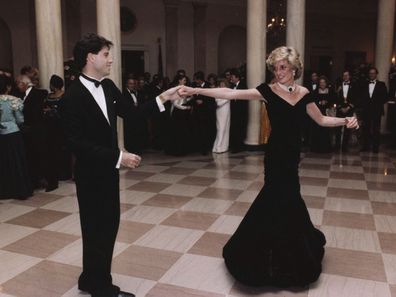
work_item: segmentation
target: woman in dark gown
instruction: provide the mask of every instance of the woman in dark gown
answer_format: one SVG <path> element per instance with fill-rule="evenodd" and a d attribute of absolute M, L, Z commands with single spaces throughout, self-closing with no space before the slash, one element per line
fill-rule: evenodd
<path fill-rule="evenodd" d="M 336 102 L 335 93 L 329 88 L 327 79 L 324 75 L 319 78 L 319 87 L 314 91 L 312 95 L 315 102 L 322 114 L 326 116 L 328 108 L 331 108 Z M 314 122 L 312 124 L 311 149 L 312 152 L 323 153 L 328 153 L 332 151 L 331 144 L 330 128 L 321 126 Z"/>
<path fill-rule="evenodd" d="M 250 100 L 265 100 L 272 131 L 267 146 L 265 156 L 265 184 L 236 231 L 224 247 L 223 252 L 225 263 L 230 273 L 241 283 L 252 286 L 264 286 L 269 285 L 282 287 L 295 286 L 305 286 L 317 280 L 321 272 L 321 263 L 324 253 L 325 238 L 322 232 L 315 228 L 311 222 L 307 208 L 301 196 L 298 172 L 298 168 L 300 157 L 300 130 L 304 114 L 308 113 L 310 117 L 322 126 L 333 127 L 345 125 L 349 128 L 357 127 L 357 122 L 354 117 L 346 118 L 336 118 L 324 116 L 317 107 L 307 89 L 295 84 L 294 80 L 301 76 L 302 69 L 298 52 L 293 47 L 281 47 L 274 50 L 270 55 L 267 61 L 268 68 L 274 73 L 277 82 L 271 85 L 262 84 L 255 89 L 242 90 L 222 89 L 196 89 L 185 87 L 178 92 L 185 97 L 197 94 L 219 98 L 229 99 L 244 98 Z"/>

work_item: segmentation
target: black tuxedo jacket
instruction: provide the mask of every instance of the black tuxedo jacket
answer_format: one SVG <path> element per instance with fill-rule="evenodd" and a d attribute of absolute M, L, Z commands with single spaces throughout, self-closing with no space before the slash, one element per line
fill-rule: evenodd
<path fill-rule="evenodd" d="M 26 98 L 24 102 L 24 107 L 23 111 L 24 117 L 24 125 L 29 127 L 36 126 L 42 123 L 44 118 L 43 115 L 44 101 L 48 94 L 47 90 L 39 89 L 33 87 Z"/>
<path fill-rule="evenodd" d="M 147 116 L 159 110 L 155 100 L 148 101 L 138 109 L 133 109 L 128 101 L 127 102 L 120 91 L 110 79 L 103 79 L 102 85 L 105 95 L 109 123 L 100 108 L 91 94 L 81 82 L 78 78 L 68 89 L 65 94 L 60 107 L 60 112 L 67 143 L 76 158 L 75 171 L 76 180 L 83 178 L 87 181 L 103 180 L 104 178 L 112 176 L 118 176 L 118 171 L 116 168 L 120 152 L 117 139 L 117 116 L 124 118 L 132 118 L 140 114 Z"/>
<path fill-rule="evenodd" d="M 374 88 L 373 93 L 371 99 L 369 92 L 369 83 L 367 82 L 363 88 L 362 93 L 361 91 L 362 96 L 362 100 L 361 104 L 362 106 L 364 116 L 371 116 L 376 117 L 380 116 L 384 114 L 384 105 L 388 100 L 388 92 L 385 83 L 381 81 L 377 81 Z"/>
<path fill-rule="evenodd" d="M 131 106 L 135 108 L 140 106 L 141 105 L 145 102 L 145 97 L 143 93 L 139 91 L 136 91 L 137 104 L 139 105 L 135 106 L 135 104 L 133 100 L 132 96 L 127 89 L 124 89 L 123 94 L 124 98 L 131 104 Z"/>
<path fill-rule="evenodd" d="M 306 84 L 306 87 L 311 93 L 317 90 L 319 86 L 319 83 L 316 83 L 316 88 L 317 89 L 313 90 L 313 83 L 314 82 L 310 81 Z"/>
<path fill-rule="evenodd" d="M 359 105 L 358 100 L 359 100 L 358 96 L 359 97 L 358 93 L 359 91 L 357 87 L 353 84 L 351 83 L 349 86 L 349 91 L 348 89 L 346 100 L 348 104 L 350 104 L 355 107 L 357 105 Z M 341 105 L 344 104 L 343 85 L 342 83 L 337 92 L 337 105 Z"/>

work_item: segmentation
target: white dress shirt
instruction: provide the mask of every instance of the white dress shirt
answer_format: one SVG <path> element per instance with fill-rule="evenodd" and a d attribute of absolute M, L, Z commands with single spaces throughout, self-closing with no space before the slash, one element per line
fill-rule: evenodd
<path fill-rule="evenodd" d="M 369 83 L 369 94 L 370 98 L 372 98 L 373 92 L 376 84 L 376 80 L 374 80 L 374 83 Z"/>
<path fill-rule="evenodd" d="M 24 103 L 26 99 L 33 87 L 34 86 L 30 86 L 30 88 L 29 86 L 25 93 L 25 95 L 22 100 Z"/>
<path fill-rule="evenodd" d="M 347 98 L 348 93 L 350 86 L 348 81 L 347 84 L 343 84 L 345 83 L 344 81 L 342 86 L 343 90 L 343 97 L 346 98 Z"/>

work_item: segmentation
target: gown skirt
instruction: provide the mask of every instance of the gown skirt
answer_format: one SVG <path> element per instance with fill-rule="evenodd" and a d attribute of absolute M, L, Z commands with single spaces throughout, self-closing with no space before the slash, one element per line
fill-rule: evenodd
<path fill-rule="evenodd" d="M 223 256 L 227 267 L 229 271 L 237 281 L 250 286 L 303 287 L 317 280 L 321 272 L 321 263 L 324 253 L 325 238 L 322 232 L 315 228 L 311 222 L 307 208 L 301 196 L 298 173 L 299 155 L 299 150 L 284 150 L 267 148 L 265 158 L 265 184 L 234 234 L 223 249 Z"/>
<path fill-rule="evenodd" d="M 0 135 L 0 199 L 19 199 L 23 200 L 33 195 L 33 189 L 28 170 L 23 140 L 21 132 L 16 132 L 8 134 Z"/>

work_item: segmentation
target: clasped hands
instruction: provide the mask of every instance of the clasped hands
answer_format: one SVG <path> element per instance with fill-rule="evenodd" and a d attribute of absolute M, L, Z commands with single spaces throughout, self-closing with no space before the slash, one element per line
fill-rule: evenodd
<path fill-rule="evenodd" d="M 355 128 L 355 129 L 359 129 L 358 121 L 356 117 L 347 117 L 345 118 L 346 122 L 346 127 L 350 129 Z"/>

